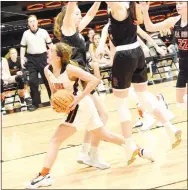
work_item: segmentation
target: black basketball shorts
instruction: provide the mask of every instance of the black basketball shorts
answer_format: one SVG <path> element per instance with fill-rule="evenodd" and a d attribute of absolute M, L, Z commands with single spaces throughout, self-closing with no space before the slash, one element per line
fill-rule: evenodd
<path fill-rule="evenodd" d="M 188 83 L 188 59 L 184 58 L 185 59 L 180 58 L 179 61 L 179 72 L 176 85 L 177 88 L 184 88 L 186 87 L 186 83 Z"/>
<path fill-rule="evenodd" d="M 117 51 L 114 57 L 113 65 L 112 70 L 112 87 L 115 89 L 125 89 L 130 87 L 131 85 L 131 83 L 142 83 L 147 81 L 147 66 L 145 62 L 145 59 L 143 51 L 140 46 L 134 49 L 128 50 Z"/>

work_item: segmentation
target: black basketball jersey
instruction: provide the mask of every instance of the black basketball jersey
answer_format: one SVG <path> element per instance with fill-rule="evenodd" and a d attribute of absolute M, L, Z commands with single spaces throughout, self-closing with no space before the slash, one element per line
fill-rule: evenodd
<path fill-rule="evenodd" d="M 108 30 L 109 35 L 111 40 L 115 47 L 116 46 L 131 44 L 137 41 L 137 26 L 132 18 L 130 14 L 129 15 L 126 19 L 122 21 L 118 21 L 113 18 L 111 12 L 110 12 L 109 16 L 109 20 L 110 24 Z"/>
<path fill-rule="evenodd" d="M 174 27 L 174 34 L 177 45 L 178 43 L 179 54 L 180 58 L 184 58 L 188 59 L 188 23 L 186 26 L 182 27 L 181 26 L 181 17 L 178 22 L 177 20 L 177 22 Z"/>
<path fill-rule="evenodd" d="M 17 60 L 18 61 L 14 62 L 10 59 L 8 59 L 8 63 L 10 71 L 11 76 L 12 75 L 16 75 L 17 72 L 21 70 L 22 66 L 21 68 L 20 58 L 18 57 L 17 56 Z"/>
<path fill-rule="evenodd" d="M 79 65 L 85 68 L 86 66 L 86 49 L 85 40 L 83 36 L 77 31 L 76 32 L 74 35 L 70 36 L 66 36 L 62 34 L 62 36 L 61 41 L 71 46 L 72 48 L 73 46 L 73 50 L 72 54 L 71 59 L 76 61 L 80 64 Z"/>

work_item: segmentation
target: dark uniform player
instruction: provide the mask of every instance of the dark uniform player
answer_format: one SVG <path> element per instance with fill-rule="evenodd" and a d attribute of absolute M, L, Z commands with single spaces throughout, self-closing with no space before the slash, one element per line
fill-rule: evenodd
<path fill-rule="evenodd" d="M 61 41 L 71 46 L 72 48 L 73 46 L 72 52 L 73 50 L 72 54 L 71 59 L 72 60 L 76 62 L 80 64 L 78 65 L 85 70 L 87 70 L 86 59 L 86 48 L 85 41 L 83 37 L 79 32 L 80 31 L 76 31 L 76 33 L 74 35 L 70 36 L 65 36 L 62 32 L 62 37 Z"/>
<path fill-rule="evenodd" d="M 179 15 L 179 16 L 169 18 L 162 22 L 161 22 L 154 24 L 151 21 L 148 14 L 149 4 L 147 3 L 141 3 L 142 6 L 141 6 L 144 18 L 145 26 L 146 24 L 146 29 L 151 32 L 160 31 L 158 30 L 173 28 L 174 32 L 174 36 L 175 36 L 179 51 L 179 68 L 180 70 L 176 86 L 176 99 L 178 107 L 183 107 L 181 108 L 187 109 L 187 93 L 186 84 L 188 81 L 188 37 L 187 10 L 188 2 L 177 2 L 176 4 L 176 8 Z"/>
<path fill-rule="evenodd" d="M 159 106 L 157 98 L 147 90 L 147 73 L 144 54 L 137 40 L 137 32 L 139 35 L 140 32 L 136 24 L 135 2 L 106 2 L 111 9 L 109 23 L 103 28 L 102 35 L 98 50 L 98 54 L 103 51 L 104 43 L 106 40 L 108 34 L 113 44 L 116 48 L 116 52 L 114 58 L 112 70 L 112 80 L 113 92 L 115 96 L 119 113 L 122 130 L 123 135 L 127 141 L 129 145 L 127 148 L 127 155 L 134 156 L 137 146 L 132 138 L 132 129 L 133 125 L 130 111 L 127 104 L 127 100 L 129 88 L 132 82 L 139 101 L 143 107 L 148 111 L 152 113 L 161 123 L 163 123 L 169 134 L 172 139 L 172 146 L 174 147 L 178 145 L 181 141 L 181 131 L 173 126 L 169 121 L 166 115 L 166 111 Z M 140 155 L 143 155 L 143 152 L 140 152 Z"/>
<path fill-rule="evenodd" d="M 174 34 L 176 41 L 177 45 L 178 43 L 179 57 L 179 68 L 180 72 L 179 73 L 177 82 L 176 87 L 180 88 L 184 88 L 186 87 L 186 83 L 188 83 L 188 23 L 186 26 L 182 27 L 181 26 L 182 19 L 180 18 L 178 22 L 175 24 L 174 29 Z"/>
<path fill-rule="evenodd" d="M 118 89 L 125 89 L 130 87 L 132 81 L 134 83 L 140 82 L 139 83 L 148 81 L 147 80 L 147 73 L 146 71 L 147 67 L 146 67 L 144 54 L 140 45 L 137 40 L 137 25 L 133 24 L 133 20 L 131 15 L 128 16 L 128 18 L 120 22 L 113 18 L 113 17 L 110 11 L 110 24 L 108 30 L 110 38 L 113 44 L 116 48 L 117 53 L 115 54 L 113 66 L 112 71 L 112 84 L 113 88 Z M 130 44 L 126 50 L 121 49 L 124 45 L 128 45 Z M 126 62 L 124 61 L 127 60 Z M 125 64 L 128 63 L 130 64 Z"/>

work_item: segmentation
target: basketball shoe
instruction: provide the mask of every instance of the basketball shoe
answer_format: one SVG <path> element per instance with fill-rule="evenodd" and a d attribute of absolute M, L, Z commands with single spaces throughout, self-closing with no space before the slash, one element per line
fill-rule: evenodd
<path fill-rule="evenodd" d="M 100 156 L 98 152 L 97 152 L 93 154 L 89 154 L 91 155 L 81 152 L 80 152 L 78 156 L 77 162 L 81 164 L 85 164 L 92 167 L 98 168 L 102 170 L 110 168 L 110 165 L 104 161 L 103 160 Z"/>
<path fill-rule="evenodd" d="M 40 187 L 46 187 L 52 185 L 52 180 L 50 176 L 50 174 L 48 174 L 44 176 L 43 177 L 40 173 L 33 179 L 32 180 L 32 181 L 25 183 L 24 187 L 27 189 L 36 189 Z"/>

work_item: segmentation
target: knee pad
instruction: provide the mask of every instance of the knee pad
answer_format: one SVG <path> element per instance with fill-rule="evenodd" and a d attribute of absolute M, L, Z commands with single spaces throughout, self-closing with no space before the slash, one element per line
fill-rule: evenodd
<path fill-rule="evenodd" d="M 184 102 L 187 103 L 187 94 L 185 94 L 183 98 Z"/>
<path fill-rule="evenodd" d="M 138 92 L 136 93 L 139 101 L 144 109 L 145 109 L 149 112 L 151 113 L 159 106 L 157 98 L 152 94 L 150 92 L 146 91 L 142 92 Z"/>
<path fill-rule="evenodd" d="M 117 109 L 119 113 L 120 117 L 120 122 L 130 121 L 132 120 L 131 113 L 128 107 L 128 105 L 127 98 L 121 98 L 115 97 L 117 106 Z"/>
<path fill-rule="evenodd" d="M 187 109 L 187 103 L 185 102 L 183 103 L 177 103 L 177 108 L 178 108 L 182 109 L 186 111 Z"/>
<path fill-rule="evenodd" d="M 135 102 L 136 102 L 137 105 L 139 102 L 138 98 L 133 88 L 129 88 L 129 98 Z"/>

